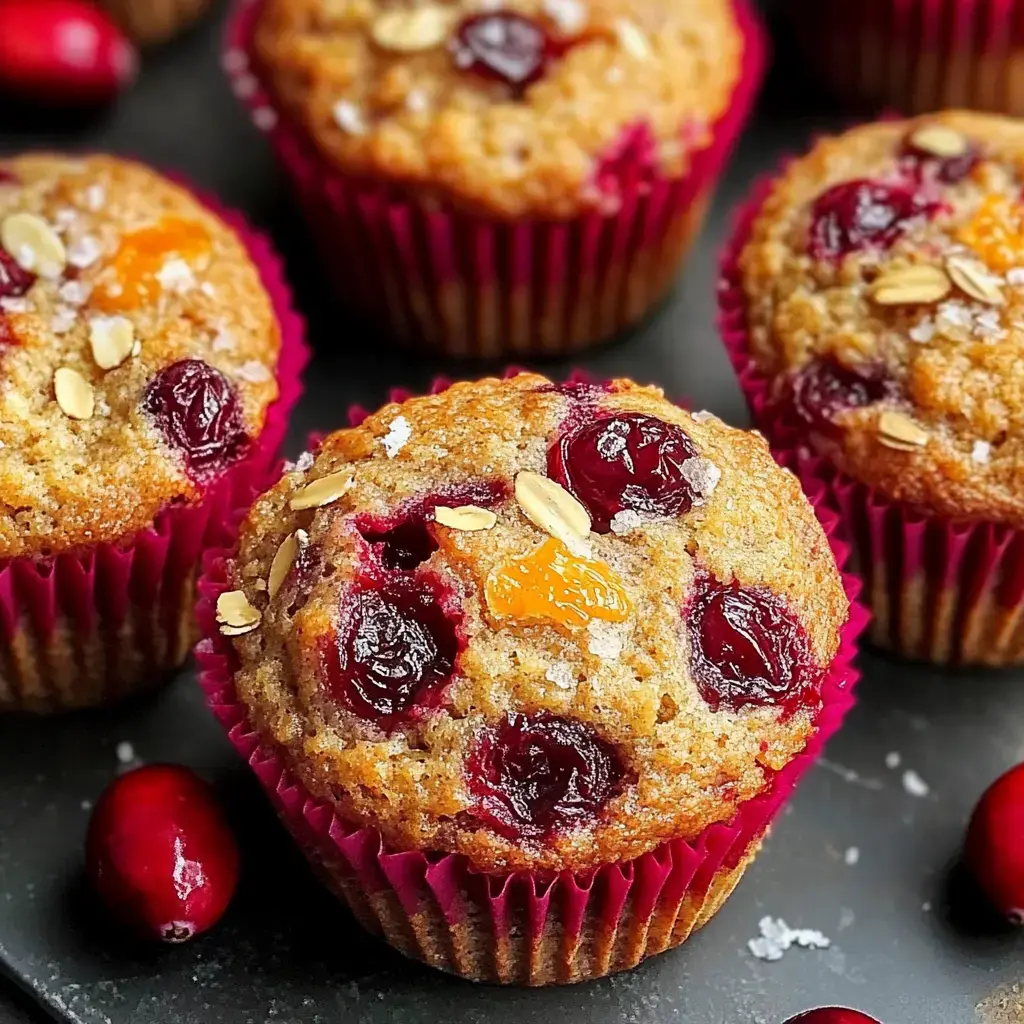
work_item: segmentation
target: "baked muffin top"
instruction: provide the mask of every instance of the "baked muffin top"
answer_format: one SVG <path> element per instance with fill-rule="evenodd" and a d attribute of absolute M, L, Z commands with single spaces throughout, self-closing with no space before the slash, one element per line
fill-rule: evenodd
<path fill-rule="evenodd" d="M 237 652 L 236 690 L 258 732 L 280 749 L 310 792 L 334 802 L 343 819 L 379 829 L 392 847 L 462 852 L 481 870 L 583 868 L 639 855 L 674 837 L 692 838 L 762 791 L 812 735 L 824 668 L 835 654 L 849 606 L 826 538 L 793 475 L 775 465 L 761 436 L 730 429 L 709 414 L 690 415 L 666 401 L 660 391 L 620 379 L 599 387 L 554 384 L 528 374 L 457 385 L 440 394 L 386 406 L 357 427 L 332 434 L 254 504 L 217 613 Z"/>
<path fill-rule="evenodd" d="M 791 163 L 772 187 L 739 260 L 755 359 L 762 371 L 774 376 L 774 396 L 807 431 L 812 442 L 855 478 L 868 482 L 890 498 L 907 502 L 934 514 L 1024 524 L 1024 257 L 1024 122 L 974 113 L 945 112 L 913 120 L 871 124 L 819 142 L 809 154 Z"/>
<path fill-rule="evenodd" d="M 506 5 L 488 0 L 264 0 L 255 33 L 255 53 L 273 94 L 291 116 L 296 117 L 328 160 L 345 172 L 410 185 L 449 201 L 500 216 L 571 216 L 587 208 L 615 208 L 616 174 L 625 154 L 674 176 L 684 173 L 692 153 L 710 143 L 710 125 L 724 113 L 740 73 L 742 40 L 730 0 L 513 0 Z"/>
<path fill-rule="evenodd" d="M 168 503 L 195 500 L 212 477 L 246 453 L 278 391 L 274 375 L 280 339 L 270 302 L 256 269 L 233 231 L 181 188 L 138 164 L 103 155 L 75 157 L 40 154 L 0 160 L 0 557 L 50 554 L 123 538 L 150 524 Z"/>

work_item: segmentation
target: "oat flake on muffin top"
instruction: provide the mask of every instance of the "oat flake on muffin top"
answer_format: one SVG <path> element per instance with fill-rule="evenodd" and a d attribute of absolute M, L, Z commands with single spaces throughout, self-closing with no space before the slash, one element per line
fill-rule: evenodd
<path fill-rule="evenodd" d="M 508 381 L 485 380 L 384 408 L 358 426 L 329 435 L 315 456 L 302 459 L 251 509 L 218 611 L 222 632 L 233 638 L 239 662 L 234 683 L 255 727 L 276 746 L 311 793 L 334 801 L 343 818 L 379 829 L 392 847 L 462 852 L 480 869 L 572 868 L 635 857 L 675 837 L 692 838 L 765 789 L 813 733 L 823 674 L 836 652 L 848 605 L 827 540 L 793 475 L 775 465 L 761 436 L 730 429 L 709 414 L 690 415 L 630 381 L 560 387 L 525 373 Z"/>
<path fill-rule="evenodd" d="M 615 200 L 602 191 L 602 172 L 614 174 L 615 152 L 638 126 L 648 127 L 653 164 L 672 177 L 685 173 L 690 153 L 710 143 L 709 126 L 723 114 L 740 73 L 742 43 L 731 0 L 514 0 L 505 5 L 481 0 L 390 2 L 370 0 L 265 0 L 255 34 L 255 52 L 273 92 L 288 114 L 299 120 L 325 156 L 344 172 L 414 186 L 418 191 L 498 216 L 564 217 Z"/>
<path fill-rule="evenodd" d="M 876 123 L 819 142 L 808 155 L 792 162 L 772 187 L 739 260 L 754 355 L 761 370 L 775 376 L 774 396 L 804 423 L 812 443 L 852 475 L 891 497 L 939 514 L 1024 524 L 1024 160 L 1024 122 L 974 113 L 946 112 L 913 120 Z"/>
<path fill-rule="evenodd" d="M 280 339 L 258 272 L 235 234 L 184 190 L 142 166 L 107 156 L 68 157 L 43 153 L 0 161 L 0 557 L 56 553 L 123 538 L 150 524 L 168 503 L 195 500 L 218 471 L 245 454 L 278 393 L 274 375 Z"/>

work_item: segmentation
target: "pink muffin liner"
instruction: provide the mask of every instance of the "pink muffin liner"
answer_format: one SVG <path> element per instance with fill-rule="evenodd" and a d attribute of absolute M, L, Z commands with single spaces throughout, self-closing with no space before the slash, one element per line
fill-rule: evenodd
<path fill-rule="evenodd" d="M 712 142 L 694 154 L 686 177 L 665 179 L 655 167 L 652 136 L 643 123 L 628 129 L 609 151 L 594 180 L 622 200 L 614 213 L 589 213 L 563 221 L 502 221 L 435 204 L 428 206 L 397 187 L 342 175 L 321 156 L 301 126 L 278 109 L 259 72 L 250 47 L 261 0 L 242 0 L 228 28 L 224 61 L 236 95 L 245 103 L 256 126 L 264 130 L 295 189 L 338 297 L 376 326 L 402 342 L 459 357 L 486 358 L 566 354 L 607 338 L 639 319 L 670 290 L 683 257 L 699 231 L 714 187 L 753 104 L 765 65 L 765 36 L 747 0 L 735 0 L 744 39 L 743 70 L 728 111 L 711 128 Z M 684 146 L 692 133 L 683 130 Z"/>
<path fill-rule="evenodd" d="M 844 533 L 852 545 L 852 567 L 864 581 L 864 598 L 872 613 L 871 640 L 903 656 L 944 664 L 1004 665 L 1024 662 L 1024 531 L 1002 524 L 977 520 L 950 520 L 889 499 L 868 484 L 852 478 L 810 447 L 805 429 L 788 408 L 773 400 L 771 379 L 760 372 L 751 357 L 748 323 L 738 259 L 773 183 L 768 178 L 756 184 L 748 202 L 737 214 L 734 233 L 722 256 L 719 296 L 719 329 L 757 427 L 767 436 L 778 458 L 783 456 L 807 490 L 822 493 L 825 501 L 841 513 Z"/>
<path fill-rule="evenodd" d="M 351 825 L 337 815 L 332 805 L 311 795 L 288 767 L 283 752 L 254 732 L 233 687 L 234 653 L 230 641 L 219 634 L 215 620 L 217 596 L 230 587 L 226 577 L 230 550 L 206 554 L 197 613 L 204 638 L 196 649 L 201 684 L 212 710 L 236 748 L 256 774 L 280 818 L 323 881 L 346 903 L 359 922 L 403 953 L 438 968 L 475 980 L 532 985 L 571 983 L 630 968 L 648 956 L 680 944 L 719 909 L 758 850 L 769 825 L 854 703 L 856 641 L 869 616 L 857 602 L 860 581 L 844 572 L 843 583 L 851 602 L 850 617 L 842 632 L 840 648 L 822 684 L 823 705 L 807 748 L 774 776 L 766 793 L 741 805 L 731 821 L 711 825 L 693 841 L 673 840 L 628 863 L 610 863 L 585 872 L 484 874 L 474 870 L 462 855 L 388 849 L 376 829 Z M 847 558 L 848 547 L 834 536 L 838 516 L 821 502 L 821 484 L 809 491 L 841 570 Z M 351 423 L 361 422 L 367 412 L 357 407 L 350 412 Z M 403 401 L 410 394 L 395 390 L 390 400 Z M 449 382 L 437 381 L 432 391 L 442 390 Z"/>
<path fill-rule="evenodd" d="M 0 710 L 58 710 L 102 703 L 154 685 L 184 661 L 195 638 L 194 614 L 195 584 L 203 551 L 232 543 L 243 509 L 257 496 L 285 435 L 289 414 L 301 392 L 300 374 L 308 358 L 302 318 L 295 312 L 281 262 L 267 238 L 253 229 L 240 214 L 226 209 L 207 195 L 199 196 L 204 205 L 231 227 L 243 242 L 270 298 L 282 336 L 276 376 L 280 392 L 247 456 L 215 479 L 197 504 L 166 507 L 150 527 L 122 541 L 46 558 L 19 557 L 0 563 Z"/>
<path fill-rule="evenodd" d="M 823 3 L 818 0 L 789 0 L 795 37 L 801 41 L 809 64 L 841 95 L 851 101 L 913 113 L 948 108 L 982 109 L 1020 115 L 1024 112 L 1024 72 L 1020 60 L 1024 44 L 1024 4 L 1019 0 L 861 0 L 857 3 Z"/>

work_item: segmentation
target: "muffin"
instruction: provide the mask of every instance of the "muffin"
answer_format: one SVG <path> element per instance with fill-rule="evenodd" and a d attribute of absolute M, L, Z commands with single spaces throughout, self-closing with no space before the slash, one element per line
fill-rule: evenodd
<path fill-rule="evenodd" d="M 915 120 L 874 123 L 822 141 L 758 193 L 741 220 L 727 259 L 722 311 L 724 333 L 756 420 L 776 447 L 797 452 L 802 479 L 824 477 L 846 520 L 874 615 L 873 638 L 880 644 L 905 655 L 934 661 L 1005 665 L 1024 661 L 1024 634 L 1019 623 L 1024 597 L 1024 427 L 1024 373 L 1018 356 L 1024 329 L 1024 212 L 1021 200 L 1024 123 L 995 116 L 949 111 Z"/>
<path fill-rule="evenodd" d="M 122 28 L 137 45 L 145 47 L 165 43 L 189 28 L 205 14 L 210 6 L 210 0 L 101 0 L 101 6 L 109 12 Z"/>
<path fill-rule="evenodd" d="M 210 559 L 200 593 L 202 683 L 211 703 L 317 869 L 362 923 L 409 956 L 472 979 L 538 985 L 579 981 L 635 966 L 644 957 L 679 944 L 717 912 L 756 853 L 770 820 L 850 703 L 852 635 L 858 627 L 827 537 L 793 475 L 776 466 L 762 437 L 730 429 L 709 414 L 691 415 L 631 381 L 562 386 L 528 374 L 455 385 L 439 394 L 390 405 L 326 439 L 254 503 L 230 559 Z"/>
<path fill-rule="evenodd" d="M 910 114 L 960 107 L 1018 115 L 1024 114 L 1024 82 L 1019 61 L 1024 52 L 1024 2 L 1020 0 L 872 0 L 858 3 L 822 2 L 818 0 L 785 0 L 794 34 L 811 69 L 840 96 L 851 103 L 880 110 L 893 109 Z"/>
<path fill-rule="evenodd" d="M 331 4 L 323 0 L 259 0 L 242 4 L 230 29 L 225 64 L 256 125 L 266 131 L 300 199 L 339 297 L 371 323 L 399 340 L 456 356 L 556 355 L 592 344 L 635 322 L 666 294 L 701 223 L 713 186 L 752 102 L 763 59 L 761 34 L 744 0 L 511 0 L 507 7 L 479 0 Z"/>
<path fill-rule="evenodd" d="M 75 157 L 41 154 L 0 160 L 0 694 L 0 709 L 49 710 L 93 705 L 152 685 L 183 662 L 194 639 L 193 608 L 198 561 L 205 546 L 231 540 L 239 502 L 256 493 L 282 437 L 287 409 L 296 399 L 303 346 L 275 258 L 236 215 L 216 212 L 188 192 L 140 165 L 102 155 Z"/>

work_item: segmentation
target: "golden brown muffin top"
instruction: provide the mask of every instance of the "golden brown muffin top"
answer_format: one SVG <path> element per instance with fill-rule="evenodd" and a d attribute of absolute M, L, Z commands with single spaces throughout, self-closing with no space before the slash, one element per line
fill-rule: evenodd
<path fill-rule="evenodd" d="M 771 189 L 740 260 L 755 359 L 762 370 L 775 376 L 775 398 L 797 413 L 816 445 L 848 472 L 891 497 L 942 515 L 1024 523 L 1024 261 L 1024 122 L 974 113 L 946 112 L 916 119 L 867 125 L 818 143 L 808 155 L 791 163 Z"/>
<path fill-rule="evenodd" d="M 327 159 L 344 172 L 406 184 L 448 201 L 499 216 L 571 216 L 585 209 L 614 206 L 618 199 L 601 178 L 628 130 L 645 124 L 653 137 L 652 163 L 671 177 L 684 173 L 692 153 L 710 143 L 710 126 L 725 112 L 740 73 L 742 40 L 730 0 L 515 0 L 506 6 L 480 0 L 381 2 L 362 0 L 265 0 L 255 33 L 255 51 L 279 103 L 300 122 Z"/>
<path fill-rule="evenodd" d="M 0 557 L 53 553 L 125 537 L 150 524 L 168 503 L 197 499 L 212 475 L 244 454 L 278 393 L 274 372 L 281 339 L 257 270 L 235 233 L 186 191 L 140 165 L 103 155 L 75 157 L 40 154 L 0 161 Z"/>
<path fill-rule="evenodd" d="M 233 636 L 240 664 L 234 683 L 256 729 L 278 748 L 310 792 L 334 802 L 343 819 L 379 829 L 392 847 L 461 852 L 481 869 L 573 868 L 633 858 L 674 837 L 692 838 L 765 790 L 775 773 L 803 749 L 813 731 L 823 669 L 834 657 L 849 607 L 827 539 L 793 476 L 775 464 L 761 436 L 730 429 L 709 414 L 692 415 L 667 402 L 660 391 L 618 379 L 601 388 L 554 385 L 526 373 L 510 380 L 457 384 L 441 394 L 386 406 L 357 427 L 332 434 L 256 502 L 244 525 L 229 592 L 218 605 L 223 632 Z"/>

